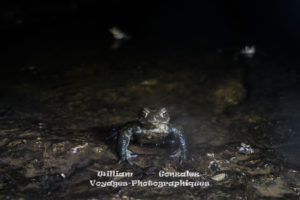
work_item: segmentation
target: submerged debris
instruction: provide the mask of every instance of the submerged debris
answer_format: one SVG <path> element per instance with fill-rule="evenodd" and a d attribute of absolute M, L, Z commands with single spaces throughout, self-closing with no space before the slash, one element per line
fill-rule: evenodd
<path fill-rule="evenodd" d="M 44 128 L 45 124 L 41 122 L 37 122 L 39 123 L 37 124 L 40 129 Z"/>
<path fill-rule="evenodd" d="M 115 26 L 109 29 L 110 34 L 111 33 L 115 40 L 113 41 L 111 45 L 111 49 L 116 49 L 120 48 L 123 43 L 124 40 L 128 40 L 131 39 L 131 36 L 124 32 L 119 28 Z"/>
<path fill-rule="evenodd" d="M 77 153 L 78 149 L 82 149 L 86 147 L 87 147 L 88 143 L 83 144 L 85 145 L 80 145 L 76 147 L 72 148 L 72 152 L 73 154 Z"/>
<path fill-rule="evenodd" d="M 240 52 L 241 55 L 245 56 L 245 57 L 250 59 L 253 58 L 256 52 L 256 49 L 254 45 L 250 46 L 245 46 Z"/>
<path fill-rule="evenodd" d="M 214 158 L 215 157 L 214 153 L 206 153 L 206 156 L 210 158 Z"/>
<path fill-rule="evenodd" d="M 155 79 L 151 79 L 153 80 L 146 80 L 142 82 L 141 81 L 141 85 L 146 86 L 153 86 L 157 84 L 159 82 Z"/>
<path fill-rule="evenodd" d="M 123 40 L 123 39 L 127 40 L 132 38 L 126 33 L 119 28 L 115 26 L 113 28 L 112 26 L 109 30 L 109 32 L 113 35 L 114 39 L 119 40 Z"/>
<path fill-rule="evenodd" d="M 254 153 L 254 151 L 251 147 L 251 146 L 244 143 L 241 143 L 241 147 L 238 147 L 239 151 L 241 152 L 245 152 L 250 154 Z"/>
<path fill-rule="evenodd" d="M 219 161 L 218 160 L 214 160 L 210 162 L 208 168 L 213 171 L 217 171 L 216 172 L 220 171 L 220 169 L 218 165 Z"/>

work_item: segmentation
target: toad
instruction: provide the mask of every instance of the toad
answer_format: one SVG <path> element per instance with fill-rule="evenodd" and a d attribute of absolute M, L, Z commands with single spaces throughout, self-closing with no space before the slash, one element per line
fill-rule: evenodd
<path fill-rule="evenodd" d="M 186 146 L 186 142 L 182 131 L 173 125 L 169 123 L 170 117 L 166 108 L 155 109 L 143 108 L 140 113 L 137 120 L 126 124 L 118 130 L 118 143 L 117 147 L 120 158 L 119 163 L 122 163 L 123 161 L 127 161 L 131 163 L 130 159 L 137 156 L 127 149 L 131 141 L 134 137 L 138 143 L 143 144 L 153 144 L 158 145 L 167 142 L 171 137 L 178 145 L 178 149 L 170 157 L 176 158 L 180 158 L 180 163 L 186 159 L 187 150 Z"/>

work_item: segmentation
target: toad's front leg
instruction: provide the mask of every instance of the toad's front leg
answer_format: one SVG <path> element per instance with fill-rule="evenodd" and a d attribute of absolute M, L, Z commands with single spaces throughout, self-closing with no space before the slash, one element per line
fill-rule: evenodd
<path fill-rule="evenodd" d="M 124 131 L 119 134 L 118 143 L 118 152 L 120 157 L 119 164 L 126 160 L 131 164 L 132 164 L 130 160 L 132 158 L 137 156 L 133 154 L 132 153 L 129 149 L 128 151 L 128 147 L 132 134 L 132 132 L 130 131 Z"/>
<path fill-rule="evenodd" d="M 180 158 L 180 163 L 182 163 L 185 159 L 186 161 L 187 156 L 187 152 L 186 143 L 183 133 L 178 129 L 174 128 L 171 128 L 172 132 L 175 137 L 176 141 L 179 143 L 179 147 L 177 151 L 173 152 L 175 153 L 171 155 L 171 157 Z"/>

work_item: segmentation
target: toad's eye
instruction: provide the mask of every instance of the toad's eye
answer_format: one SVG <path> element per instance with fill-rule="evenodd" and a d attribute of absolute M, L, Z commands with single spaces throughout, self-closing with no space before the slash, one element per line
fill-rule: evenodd
<path fill-rule="evenodd" d="M 160 112 L 160 116 L 163 118 L 166 117 L 167 113 L 167 110 L 164 108 L 162 108 Z"/>
<path fill-rule="evenodd" d="M 149 113 L 143 113 L 143 117 L 146 118 L 147 118 L 148 114 Z"/>
<path fill-rule="evenodd" d="M 166 115 L 166 113 L 160 113 L 160 115 L 163 119 Z"/>
<path fill-rule="evenodd" d="M 147 118 L 150 112 L 151 111 L 147 108 L 144 108 L 142 111 L 142 117 Z"/>

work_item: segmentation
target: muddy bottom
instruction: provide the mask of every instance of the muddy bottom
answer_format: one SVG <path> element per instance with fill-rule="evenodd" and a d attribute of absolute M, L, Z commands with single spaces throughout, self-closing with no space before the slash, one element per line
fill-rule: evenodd
<path fill-rule="evenodd" d="M 0 199 L 175 199 L 298 199 L 300 194 L 299 131 L 299 86 L 300 74 L 293 68 L 284 68 L 283 65 L 297 65 L 285 57 L 260 54 L 251 59 L 243 58 L 230 49 L 217 52 L 215 48 L 201 49 L 190 49 L 168 46 L 160 47 L 156 44 L 140 44 L 134 41 L 116 50 L 110 49 L 110 42 L 87 43 L 47 44 L 40 45 L 37 41 L 29 41 L 19 53 L 11 54 L 10 59 L 21 59 L 5 63 L 9 70 L 1 72 L 0 127 Z M 153 145 L 142 146 L 134 142 L 130 144 L 129 149 L 138 156 L 132 159 L 130 164 L 126 162 L 118 164 L 119 158 L 116 141 L 105 141 L 111 130 L 137 119 L 138 111 L 145 106 L 167 107 L 172 123 L 182 127 L 187 142 L 188 154 L 187 158 L 182 164 L 169 156 L 176 148 L 176 144 L 159 146 Z M 175 177 L 161 174 L 166 172 L 176 174 Z"/>

